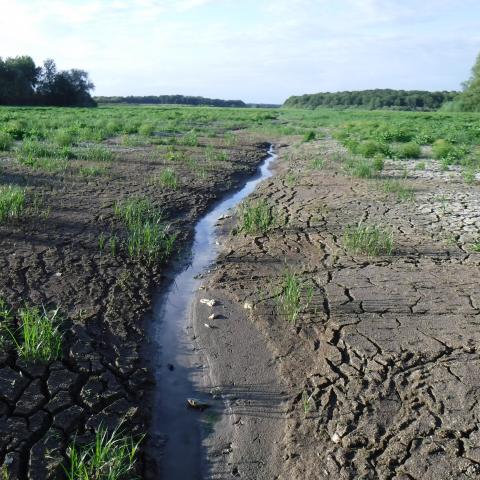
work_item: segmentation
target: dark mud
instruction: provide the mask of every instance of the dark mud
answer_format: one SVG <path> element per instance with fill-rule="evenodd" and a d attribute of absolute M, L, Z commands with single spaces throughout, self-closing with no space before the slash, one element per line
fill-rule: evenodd
<path fill-rule="evenodd" d="M 229 158 L 209 167 L 201 177 L 180 161 L 167 160 L 166 150 L 151 147 L 123 148 L 110 141 L 110 146 L 116 153 L 116 158 L 104 176 L 85 178 L 69 172 L 50 174 L 25 169 L 6 156 L 1 158 L 0 182 L 26 186 L 28 194 L 28 213 L 23 219 L 0 225 L 0 294 L 15 310 L 25 304 L 60 308 L 63 318 L 64 345 L 61 360 L 45 365 L 26 364 L 8 343 L 0 353 L 0 471 L 7 472 L 10 480 L 61 478 L 66 448 L 75 439 L 79 444 L 91 441 L 92 434 L 99 425 L 115 427 L 123 420 L 125 430 L 134 435 L 145 433 L 149 420 L 150 390 L 153 377 L 141 355 L 145 340 L 145 313 L 150 308 L 153 290 L 163 283 L 168 266 L 147 265 L 127 257 L 122 248 L 114 255 L 99 250 L 99 236 L 115 234 L 121 239 L 125 232 L 114 217 L 113 208 L 116 201 L 143 196 L 148 197 L 163 210 L 165 219 L 179 235 L 177 252 L 182 252 L 191 239 L 195 220 L 228 191 L 241 185 L 246 177 L 253 173 L 265 155 L 265 145 L 242 138 L 233 146 L 209 139 L 213 146 L 227 152 Z M 167 166 L 174 168 L 182 180 L 179 190 L 163 189 L 151 182 L 151 177 Z M 184 149 L 188 155 L 203 161 L 203 149 L 199 147 Z"/>

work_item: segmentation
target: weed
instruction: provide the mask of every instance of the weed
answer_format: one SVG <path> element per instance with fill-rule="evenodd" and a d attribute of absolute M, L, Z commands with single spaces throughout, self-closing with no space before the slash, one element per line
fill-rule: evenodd
<path fill-rule="evenodd" d="M 91 161 L 106 162 L 111 162 L 114 158 L 114 153 L 107 148 L 100 146 L 89 146 L 89 147 L 78 149 L 76 153 L 77 158 L 81 160 Z"/>
<path fill-rule="evenodd" d="M 167 168 L 154 178 L 154 183 L 170 189 L 177 189 L 179 185 L 179 181 L 178 176 L 171 168 Z"/>
<path fill-rule="evenodd" d="M 476 179 L 476 173 L 475 169 L 471 168 L 467 168 L 462 171 L 462 177 L 465 183 L 470 184 L 471 184 L 475 183 Z"/>
<path fill-rule="evenodd" d="M 312 160 L 310 164 L 311 168 L 316 170 L 323 169 L 325 165 L 325 159 L 318 157 L 317 157 L 313 159 Z"/>
<path fill-rule="evenodd" d="M 284 276 L 277 299 L 277 304 L 282 314 L 284 314 L 290 323 L 295 324 L 301 312 L 308 308 L 309 305 L 313 296 L 313 287 L 311 286 L 306 287 L 298 276 L 294 273 L 287 271 Z"/>
<path fill-rule="evenodd" d="M 285 181 L 287 184 L 288 185 L 293 187 L 294 186 L 298 183 L 299 177 L 298 173 L 290 172 L 285 176 Z"/>
<path fill-rule="evenodd" d="M 145 123 L 141 125 L 140 125 L 138 129 L 138 133 L 143 136 L 145 137 L 149 137 L 153 135 L 154 131 L 154 125 Z"/>
<path fill-rule="evenodd" d="M 0 186 L 0 223 L 4 222 L 10 219 L 22 217 L 21 216 L 25 208 L 25 190 L 17 186 L 7 185 L 9 186 Z"/>
<path fill-rule="evenodd" d="M 72 131 L 65 129 L 60 129 L 56 131 L 55 131 L 52 137 L 54 142 L 58 145 L 62 147 L 66 147 L 71 146 L 75 143 L 75 136 Z"/>
<path fill-rule="evenodd" d="M 13 144 L 14 139 L 13 138 L 9 133 L 0 131 L 0 151 L 6 151 L 10 150 Z"/>
<path fill-rule="evenodd" d="M 415 170 L 418 171 L 424 171 L 426 168 L 426 163 L 423 161 L 419 162 L 415 165 Z"/>
<path fill-rule="evenodd" d="M 79 168 L 79 171 L 80 175 L 87 177 L 94 177 L 103 175 L 106 173 L 106 169 L 102 167 L 90 166 L 84 166 Z"/>
<path fill-rule="evenodd" d="M 407 185 L 404 181 L 393 180 L 391 179 L 386 179 L 382 184 L 383 189 L 385 193 L 396 193 L 398 200 L 403 201 L 412 201 L 415 197 L 413 189 Z"/>
<path fill-rule="evenodd" d="M 307 132 L 306 132 L 303 137 L 303 142 L 308 142 L 312 141 L 316 139 L 316 135 L 315 131 L 311 130 Z"/>
<path fill-rule="evenodd" d="M 384 158 L 382 154 L 376 154 L 373 159 L 372 164 L 373 169 L 378 172 L 381 172 L 384 168 L 385 162 Z"/>
<path fill-rule="evenodd" d="M 473 251 L 477 253 L 480 253 L 480 240 L 475 242 L 471 245 Z"/>
<path fill-rule="evenodd" d="M 305 419 L 311 410 L 313 406 L 312 403 L 314 404 L 314 402 L 311 394 L 310 397 L 307 392 L 303 390 L 302 395 L 302 405 L 304 416 Z"/>
<path fill-rule="evenodd" d="M 147 199 L 136 198 L 115 206 L 115 215 L 123 221 L 127 228 L 127 234 L 126 246 L 129 256 L 137 258 L 143 258 L 150 262 L 158 260 L 164 260 L 172 253 L 174 243 L 176 238 L 176 234 L 170 232 L 170 227 L 161 224 L 162 217 L 162 213 L 151 204 Z"/>
<path fill-rule="evenodd" d="M 246 203 L 241 206 L 240 211 L 241 230 L 248 234 L 257 234 L 261 233 L 264 234 L 274 226 L 275 222 L 275 214 L 265 201 L 261 200 L 259 201 Z"/>
<path fill-rule="evenodd" d="M 111 432 L 101 425 L 95 433 L 95 441 L 83 448 L 73 444 L 67 449 L 68 464 L 63 466 L 66 476 L 68 480 L 132 480 L 136 478 L 135 473 L 136 463 L 139 447 L 143 439 L 135 440 L 132 437 L 124 435 L 120 429 L 121 425 Z"/>
<path fill-rule="evenodd" d="M 118 239 L 116 235 L 114 235 L 110 237 L 109 242 L 109 246 L 110 252 L 112 256 L 116 256 L 117 251 Z"/>
<path fill-rule="evenodd" d="M 392 232 L 384 229 L 376 225 L 365 225 L 361 222 L 355 226 L 348 226 L 344 234 L 344 244 L 347 249 L 348 250 L 355 254 L 361 254 L 370 256 L 374 256 L 382 254 L 391 255 L 393 251 L 393 236 Z"/>
<path fill-rule="evenodd" d="M 195 131 L 191 129 L 191 131 L 184 135 L 181 141 L 182 144 L 187 146 L 191 146 L 193 147 L 198 145 L 198 137 Z"/>
<path fill-rule="evenodd" d="M 105 248 L 106 241 L 106 237 L 104 233 L 102 232 L 101 232 L 98 238 L 98 246 L 100 251 L 103 252 Z"/>
<path fill-rule="evenodd" d="M 418 159 L 421 155 L 421 146 L 414 142 L 409 142 L 400 145 L 394 150 L 394 154 L 397 158 L 406 159 Z"/>
<path fill-rule="evenodd" d="M 19 334 L 17 335 L 9 329 L 9 332 L 20 356 L 27 361 L 36 361 L 47 362 L 55 360 L 60 357 L 62 344 L 62 336 L 59 327 L 60 321 L 58 308 L 48 312 L 43 306 L 41 311 L 39 307 L 25 307 L 19 310 L 18 314 L 20 322 Z"/>

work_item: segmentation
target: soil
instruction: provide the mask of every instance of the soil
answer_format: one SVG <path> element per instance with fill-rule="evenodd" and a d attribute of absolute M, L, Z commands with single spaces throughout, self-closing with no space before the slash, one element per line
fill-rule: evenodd
<path fill-rule="evenodd" d="M 215 328 L 203 328 L 209 312 L 197 300 L 193 318 L 198 345 L 208 359 L 209 377 L 204 381 L 222 393 L 228 408 L 207 441 L 210 478 L 287 479 L 480 479 L 480 393 L 480 331 L 479 254 L 471 251 L 480 225 L 478 185 L 466 185 L 456 173 L 447 176 L 434 161 L 427 161 L 426 170 L 416 169 L 417 162 L 387 161 L 381 177 L 398 178 L 415 191 L 415 200 L 401 202 L 395 193 L 383 193 L 382 179 L 358 179 L 347 176 L 336 159 L 343 149 L 335 141 L 329 139 L 289 147 L 279 141 L 277 175 L 261 184 L 252 197 L 265 199 L 284 224 L 262 235 L 230 234 L 236 224 L 235 218 L 222 221 L 224 248 L 213 271 L 205 277 L 203 297 L 217 299 L 219 318 L 211 322 Z M 361 221 L 392 229 L 395 249 L 392 255 L 373 257 L 350 254 L 343 246 L 344 229 Z M 278 294 L 285 271 L 295 272 L 315 293 L 293 325 L 278 308 Z M 311 158 L 326 159 L 325 168 L 312 169 Z"/>
<path fill-rule="evenodd" d="M 60 308 L 64 339 L 61 359 L 46 365 L 28 363 L 20 359 L 11 345 L 2 347 L 0 354 L 0 471 L 12 480 L 61 478 L 66 449 L 74 440 L 79 444 L 90 442 L 94 431 L 101 425 L 113 428 L 123 422 L 123 428 L 134 436 L 147 430 L 149 408 L 139 408 L 148 404 L 152 377 L 141 354 L 145 341 L 145 314 L 150 307 L 153 289 L 161 286 L 170 265 L 149 265 L 131 258 L 120 247 L 115 255 L 99 249 L 99 238 L 116 234 L 121 239 L 126 233 L 114 215 L 114 203 L 134 197 L 148 197 L 163 210 L 165 219 L 179 235 L 175 251 L 186 253 L 195 220 L 228 191 L 242 184 L 245 178 L 253 173 L 265 155 L 266 145 L 239 135 L 234 145 L 228 145 L 217 139 L 201 139 L 199 147 L 176 147 L 202 164 L 205 143 L 228 153 L 229 160 L 218 161 L 201 175 L 181 161 L 169 160 L 166 147 L 122 147 L 115 139 L 106 143 L 117 155 L 106 175 L 84 178 L 70 171 L 53 174 L 34 171 L 21 166 L 7 155 L 0 158 L 2 184 L 13 183 L 27 187 L 28 210 L 22 219 L 0 224 L 0 295 L 16 310 L 24 304 Z M 150 180 L 165 167 L 173 167 L 180 177 L 182 184 L 173 191 L 159 186 Z"/>

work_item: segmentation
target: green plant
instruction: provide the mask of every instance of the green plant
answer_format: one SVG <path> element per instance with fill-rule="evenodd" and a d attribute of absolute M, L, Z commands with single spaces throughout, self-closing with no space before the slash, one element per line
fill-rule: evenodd
<path fill-rule="evenodd" d="M 73 145 L 75 142 L 75 136 L 72 131 L 65 129 L 59 129 L 54 132 L 52 137 L 54 142 L 58 145 L 62 147 L 67 147 Z"/>
<path fill-rule="evenodd" d="M 376 225 L 364 225 L 361 221 L 358 225 L 347 227 L 344 236 L 344 244 L 347 250 L 355 254 L 362 254 L 370 256 L 374 256 L 382 254 L 391 255 L 393 252 L 393 235 L 391 231 L 382 228 Z"/>
<path fill-rule="evenodd" d="M 99 250 L 103 252 L 105 248 L 106 241 L 106 237 L 104 233 L 102 232 L 101 232 L 98 238 L 98 244 Z"/>
<path fill-rule="evenodd" d="M 191 129 L 191 131 L 184 135 L 182 139 L 181 138 L 181 142 L 183 145 L 192 146 L 197 146 L 198 144 L 198 137 L 195 131 Z"/>
<path fill-rule="evenodd" d="M 20 356 L 27 361 L 36 361 L 47 362 L 55 360 L 60 357 L 62 345 L 62 336 L 59 326 L 61 321 L 58 308 L 48 312 L 45 308 L 31 307 L 26 307 L 19 310 L 18 314 L 20 322 L 20 326 L 18 335 L 13 332 L 9 329 L 10 335 Z"/>
<path fill-rule="evenodd" d="M 480 241 L 478 241 L 474 242 L 471 246 L 473 251 L 477 253 L 480 253 Z"/>
<path fill-rule="evenodd" d="M 304 142 L 308 142 L 312 141 L 316 139 L 316 135 L 315 131 L 311 130 L 304 134 L 303 139 Z"/>
<path fill-rule="evenodd" d="M 107 148 L 100 146 L 91 146 L 83 148 L 77 150 L 76 153 L 77 158 L 81 160 L 91 161 L 106 162 L 111 162 L 114 158 L 114 153 Z"/>
<path fill-rule="evenodd" d="M 476 173 L 475 169 L 471 168 L 467 168 L 462 171 L 462 177 L 466 184 L 471 184 L 475 183 L 476 179 Z"/>
<path fill-rule="evenodd" d="M 116 256 L 117 250 L 118 239 L 116 235 L 112 235 L 109 240 L 109 244 L 110 252 L 112 256 Z"/>
<path fill-rule="evenodd" d="M 312 169 L 323 169 L 325 165 L 325 159 L 323 158 L 317 157 L 313 159 L 312 160 L 310 164 L 310 165 Z"/>
<path fill-rule="evenodd" d="M 354 176 L 360 178 L 373 178 L 375 175 L 374 169 L 371 162 L 366 161 L 362 159 L 358 159 L 353 165 L 350 169 L 350 173 Z"/>
<path fill-rule="evenodd" d="M 410 201 L 414 200 L 415 196 L 413 189 L 407 185 L 404 181 L 395 180 L 391 179 L 387 179 L 383 181 L 382 186 L 385 193 L 396 193 L 398 200 L 403 201 Z"/>
<path fill-rule="evenodd" d="M 373 169 L 378 172 L 382 171 L 384 169 L 385 161 L 385 160 L 382 154 L 376 154 L 373 158 L 372 165 Z"/>
<path fill-rule="evenodd" d="M 305 419 L 311 410 L 313 405 L 312 406 L 313 400 L 313 395 L 309 396 L 307 392 L 303 390 L 302 395 L 302 405 L 304 416 Z"/>
<path fill-rule="evenodd" d="M 143 136 L 148 137 L 152 136 L 154 132 L 154 125 L 145 123 L 143 124 L 141 124 L 138 129 L 138 133 Z"/>
<path fill-rule="evenodd" d="M 397 158 L 406 159 L 418 159 L 421 155 L 421 146 L 414 142 L 409 142 L 399 145 L 394 151 L 394 153 Z"/>
<path fill-rule="evenodd" d="M 174 243 L 176 239 L 176 234 L 170 232 L 170 227 L 162 224 L 162 214 L 149 200 L 142 198 L 137 198 L 115 205 L 115 215 L 123 221 L 127 228 L 127 236 L 126 245 L 128 254 L 132 257 L 139 258 L 143 258 L 150 262 L 158 260 L 164 260 L 172 253 Z"/>
<path fill-rule="evenodd" d="M 305 286 L 299 277 L 294 273 L 287 271 L 284 276 L 277 298 L 277 304 L 281 313 L 285 316 L 290 323 L 295 324 L 299 315 L 303 310 L 307 309 L 313 296 L 313 286 Z"/>
<path fill-rule="evenodd" d="M 9 133 L 0 131 L 0 151 L 8 151 L 12 147 L 14 140 L 12 136 Z"/>
<path fill-rule="evenodd" d="M 255 202 L 249 202 L 242 205 L 240 209 L 240 214 L 241 230 L 248 234 L 256 234 L 261 233 L 263 234 L 270 230 L 275 224 L 275 214 L 265 201 L 261 200 Z"/>
<path fill-rule="evenodd" d="M 94 177 L 103 175 L 106 173 L 106 169 L 104 167 L 88 166 L 84 166 L 79 168 L 79 171 L 80 175 L 87 177 Z"/>
<path fill-rule="evenodd" d="M 154 178 L 155 183 L 167 188 L 173 189 L 177 189 L 179 185 L 179 181 L 178 176 L 174 170 L 167 168 Z"/>
<path fill-rule="evenodd" d="M 423 161 L 419 162 L 415 165 L 415 170 L 420 171 L 424 171 L 426 168 L 426 163 Z"/>
<path fill-rule="evenodd" d="M 120 429 L 121 425 L 110 433 L 105 427 L 100 426 L 95 433 L 95 441 L 83 447 L 72 444 L 67 450 L 68 463 L 63 467 L 68 480 L 132 480 L 139 478 L 135 474 L 137 458 L 139 447 L 143 439 L 135 440 L 131 437 L 124 434 Z"/>
<path fill-rule="evenodd" d="M 25 207 L 25 190 L 17 186 L 7 185 L 9 186 L 0 186 L 0 223 L 7 221 L 9 219 L 20 217 L 24 211 Z"/>

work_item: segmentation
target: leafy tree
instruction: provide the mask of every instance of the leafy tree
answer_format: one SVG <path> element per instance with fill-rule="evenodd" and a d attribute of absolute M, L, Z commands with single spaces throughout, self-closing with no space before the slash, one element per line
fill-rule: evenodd
<path fill-rule="evenodd" d="M 467 111 L 480 111 L 480 53 L 477 57 L 476 62 L 472 69 L 472 73 L 470 79 L 464 83 L 464 90 L 460 97 L 460 105 L 462 110 Z"/>

